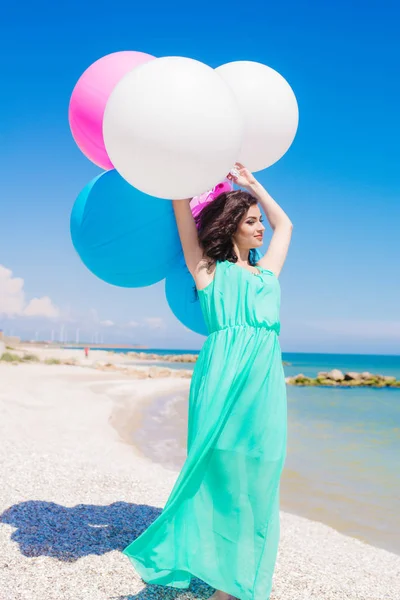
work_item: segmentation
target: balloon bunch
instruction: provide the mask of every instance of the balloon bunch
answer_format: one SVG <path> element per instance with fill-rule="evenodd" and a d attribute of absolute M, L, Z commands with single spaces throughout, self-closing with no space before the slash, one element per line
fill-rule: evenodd
<path fill-rule="evenodd" d="M 298 107 L 293 91 L 281 75 L 266 65 L 247 61 L 232 62 L 214 69 L 196 60 L 182 57 L 155 57 L 141 52 L 125 51 L 110 54 L 99 59 L 84 72 L 74 87 L 69 106 L 69 121 L 72 134 L 79 148 L 89 159 L 105 171 L 89 183 L 78 196 L 71 215 L 71 235 L 74 246 L 85 265 L 97 276 L 110 284 L 126 287 L 147 286 L 166 278 L 167 298 L 175 315 L 189 327 L 202 333 L 207 333 L 197 301 L 195 318 L 187 318 L 189 300 L 177 303 L 171 290 L 193 289 L 194 283 L 190 273 L 182 267 L 183 256 L 171 202 L 165 199 L 193 198 L 190 204 L 194 216 L 217 195 L 232 188 L 225 178 L 235 162 L 240 161 L 252 171 L 262 170 L 279 160 L 291 145 L 298 127 Z"/>

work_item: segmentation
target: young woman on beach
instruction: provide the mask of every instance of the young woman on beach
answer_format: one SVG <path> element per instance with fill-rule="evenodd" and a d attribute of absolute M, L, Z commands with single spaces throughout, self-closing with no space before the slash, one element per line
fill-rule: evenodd
<path fill-rule="evenodd" d="M 280 479 L 286 455 L 287 425 L 286 388 L 279 340 L 280 285 L 278 279 L 287 255 L 293 227 L 288 216 L 244 166 L 236 163 L 236 175 L 228 175 L 243 189 L 220 194 L 194 220 L 188 200 L 173 201 L 174 210 L 187 267 L 192 275 L 209 333 L 194 368 L 189 395 L 187 458 L 161 514 L 147 529 L 123 551 L 130 559 L 144 582 L 187 589 L 194 575 L 216 589 L 211 600 L 269 600 L 280 535 L 279 506 Z M 273 232 L 267 251 L 257 260 L 265 229 L 258 204 L 263 208 Z"/>

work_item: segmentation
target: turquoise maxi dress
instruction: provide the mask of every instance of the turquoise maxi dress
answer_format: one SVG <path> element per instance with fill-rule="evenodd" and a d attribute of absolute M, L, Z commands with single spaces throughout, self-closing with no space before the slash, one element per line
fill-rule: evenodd
<path fill-rule="evenodd" d="M 279 506 L 280 478 L 286 456 L 287 426 L 287 408 L 286 389 L 279 339 L 280 284 L 273 272 L 259 267 L 258 275 L 230 261 L 218 261 L 212 283 L 199 292 L 199 300 L 209 332 L 194 368 L 189 395 L 187 458 L 161 514 L 142 534 L 123 550 L 145 582 L 177 588 L 188 588 L 193 576 L 242 600 L 269 600 L 280 535 Z"/>

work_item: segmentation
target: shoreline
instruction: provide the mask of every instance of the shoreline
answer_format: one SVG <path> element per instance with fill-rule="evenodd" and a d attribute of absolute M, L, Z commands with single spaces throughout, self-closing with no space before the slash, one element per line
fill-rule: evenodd
<path fill-rule="evenodd" d="M 146 380 L 149 389 L 143 389 L 141 394 L 134 398 L 127 396 L 122 398 L 114 399 L 109 418 L 109 422 L 124 443 L 128 445 L 141 459 L 152 462 L 150 464 L 159 464 L 152 460 L 148 456 L 132 438 L 132 433 L 140 430 L 143 426 L 146 410 L 150 408 L 157 400 L 161 393 L 165 393 L 167 386 L 167 393 L 171 393 L 188 389 L 190 384 L 187 380 L 167 378 L 169 379 Z"/>
<path fill-rule="evenodd" d="M 98 350 L 86 357 L 81 349 L 71 348 L 35 347 L 36 353 L 30 353 L 31 347 L 20 345 L 13 349 L 8 347 L 3 354 L 0 348 L 0 362 L 5 362 L 10 364 L 31 363 L 40 362 L 48 365 L 63 364 L 73 366 L 89 367 L 102 370 L 114 370 L 138 378 L 174 377 L 191 378 L 194 369 L 179 368 L 179 364 L 194 364 L 197 360 L 197 356 L 192 354 L 170 355 L 161 355 L 132 352 L 124 353 L 118 353 L 107 350 Z M 285 377 L 286 384 L 291 386 L 304 387 L 362 388 L 400 390 L 400 379 L 390 375 L 374 374 L 367 371 L 359 372 L 353 371 L 343 372 L 338 369 L 318 372 L 316 377 L 309 377 L 302 373 Z M 164 366 L 154 365 L 157 363 L 164 362 Z"/>
<path fill-rule="evenodd" d="M 161 511 L 176 480 L 177 474 L 135 453 L 115 430 L 115 419 L 123 419 L 124 411 L 136 406 L 136 410 L 158 394 L 189 385 L 189 381 L 177 379 L 137 380 L 123 374 L 71 366 L 21 365 L 17 368 L 0 364 L 0 433 L 2 440 L 0 459 L 2 485 L 0 491 L 0 586 L 10 591 L 7 600 L 109 600 L 114 597 L 123 600 L 142 594 L 147 587 L 120 551 L 146 528 Z M 281 510 L 281 538 L 271 600 L 332 600 L 339 598 L 354 600 L 397 600 L 400 595 L 400 556 L 342 534 L 329 526 Z M 214 589 L 194 577 L 190 590 L 179 590 L 179 600 L 195 600 L 210 596 Z M 176 590 L 149 586 L 156 598 L 176 598 Z"/>
<path fill-rule="evenodd" d="M 177 436 L 183 432 L 187 419 L 187 408 L 184 416 L 174 409 L 177 392 L 184 392 L 184 402 L 189 391 L 189 384 L 181 389 L 167 391 L 163 390 L 162 396 L 156 394 L 147 397 L 145 402 L 138 404 L 132 403 L 122 423 L 117 420 L 114 424 L 116 429 L 138 454 L 153 462 L 178 474 L 186 458 L 186 452 L 183 447 L 184 439 L 177 440 Z M 350 514 L 341 515 L 339 511 L 332 511 L 332 501 L 327 490 L 323 496 L 315 496 L 314 481 L 301 472 L 286 464 L 282 473 L 281 486 L 281 508 L 286 512 L 321 523 L 334 529 L 338 532 L 380 549 L 395 553 L 400 556 L 400 549 L 398 545 L 393 546 L 390 540 L 383 536 L 376 523 L 374 527 L 354 522 Z M 351 503 L 353 499 L 343 496 L 342 501 Z M 181 426 L 175 426 L 178 418 L 181 422 Z M 308 490 L 309 500 L 307 498 L 304 490 Z"/>

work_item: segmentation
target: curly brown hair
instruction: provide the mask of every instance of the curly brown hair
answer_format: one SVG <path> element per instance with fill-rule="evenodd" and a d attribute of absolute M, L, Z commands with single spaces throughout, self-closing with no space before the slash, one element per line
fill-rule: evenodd
<path fill-rule="evenodd" d="M 198 228 L 198 239 L 201 246 L 207 259 L 207 269 L 209 270 L 214 263 L 227 260 L 231 262 L 237 262 L 238 258 L 234 250 L 232 238 L 236 231 L 241 220 L 250 207 L 257 204 L 257 200 L 248 192 L 241 190 L 222 193 L 211 202 L 203 208 L 201 212 L 195 217 L 195 221 Z M 258 261 L 258 253 L 256 249 L 249 250 L 249 262 L 253 265 Z M 198 297 L 196 288 L 194 288 L 196 298 Z"/>
<path fill-rule="evenodd" d="M 209 260 L 209 267 L 217 261 L 229 260 L 236 263 L 238 258 L 233 247 L 232 237 L 236 231 L 241 220 L 250 207 L 257 204 L 257 200 L 249 193 L 242 190 L 228 192 L 222 193 L 202 209 L 195 219 L 198 230 L 198 240 L 205 254 Z"/>

